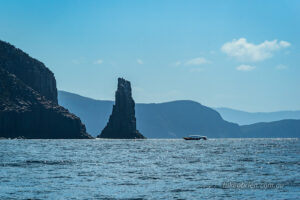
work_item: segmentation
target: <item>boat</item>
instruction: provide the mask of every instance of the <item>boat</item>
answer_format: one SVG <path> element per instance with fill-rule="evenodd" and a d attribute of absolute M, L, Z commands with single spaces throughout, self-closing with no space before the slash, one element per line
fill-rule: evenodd
<path fill-rule="evenodd" d="M 207 140 L 207 137 L 206 136 L 194 135 L 190 135 L 187 137 L 183 137 L 183 139 L 188 140 L 202 140 L 200 139 L 204 140 Z"/>

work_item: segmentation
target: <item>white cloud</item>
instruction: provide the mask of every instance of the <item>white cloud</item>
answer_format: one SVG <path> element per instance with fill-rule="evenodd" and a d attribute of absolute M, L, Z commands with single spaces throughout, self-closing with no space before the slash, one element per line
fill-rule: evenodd
<path fill-rule="evenodd" d="M 247 65 L 241 65 L 237 67 L 236 70 L 241 71 L 251 71 L 255 69 L 256 67 L 255 66 Z"/>
<path fill-rule="evenodd" d="M 207 60 L 203 57 L 199 57 L 192 59 L 185 62 L 185 65 L 195 65 L 193 66 L 197 65 L 200 65 L 209 63 L 211 62 Z"/>
<path fill-rule="evenodd" d="M 285 41 L 280 41 L 279 45 L 285 48 L 290 46 L 290 43 Z"/>
<path fill-rule="evenodd" d="M 279 65 L 275 67 L 277 68 L 275 69 L 280 70 L 284 70 L 288 68 L 286 65 Z"/>
<path fill-rule="evenodd" d="M 225 43 L 221 48 L 222 51 L 228 55 L 232 57 L 234 57 L 241 61 L 250 61 L 254 62 L 257 61 L 261 61 L 269 58 L 272 57 L 274 51 L 280 50 L 280 49 L 289 47 L 291 45 L 289 42 L 283 41 L 278 42 L 277 40 L 269 41 L 267 40 L 260 44 L 258 44 L 248 43 L 246 39 L 245 38 L 241 38 L 237 40 L 235 39 L 230 42 Z"/>
<path fill-rule="evenodd" d="M 145 63 L 140 59 L 135 60 L 137 61 L 137 63 L 141 65 Z"/>
<path fill-rule="evenodd" d="M 98 59 L 98 60 L 94 62 L 94 64 L 98 64 L 99 65 L 103 63 L 103 60 L 102 59 Z"/>

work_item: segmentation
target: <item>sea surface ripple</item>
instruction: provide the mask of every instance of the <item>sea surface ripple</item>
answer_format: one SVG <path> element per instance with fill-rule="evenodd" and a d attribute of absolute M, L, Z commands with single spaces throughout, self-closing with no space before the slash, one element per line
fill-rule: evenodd
<path fill-rule="evenodd" d="M 95 139 L 97 140 L 0 140 L 0 199 L 253 199 L 297 199 L 300 195 L 300 144 L 299 139 L 210 139 L 206 141 L 186 141 L 179 139 L 116 140 Z"/>

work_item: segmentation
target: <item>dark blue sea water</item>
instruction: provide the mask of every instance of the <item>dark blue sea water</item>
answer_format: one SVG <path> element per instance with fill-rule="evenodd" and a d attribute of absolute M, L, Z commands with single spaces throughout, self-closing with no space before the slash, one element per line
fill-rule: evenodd
<path fill-rule="evenodd" d="M 300 144 L 299 139 L 210 139 L 206 141 L 185 141 L 180 139 L 172 140 L 164 140 L 149 139 L 145 140 L 0 140 L 0 199 L 229 199 L 296 199 L 300 197 Z"/>

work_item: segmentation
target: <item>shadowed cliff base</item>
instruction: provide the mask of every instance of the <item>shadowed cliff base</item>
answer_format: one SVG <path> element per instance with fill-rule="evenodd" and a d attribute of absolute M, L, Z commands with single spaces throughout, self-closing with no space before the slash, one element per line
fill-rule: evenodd
<path fill-rule="evenodd" d="M 115 95 L 115 104 L 113 107 L 112 113 L 106 126 L 98 137 L 101 138 L 126 139 L 146 139 L 136 128 L 135 107 L 135 103 L 132 97 L 131 86 L 130 82 L 122 78 L 118 78 L 118 88 Z"/>

